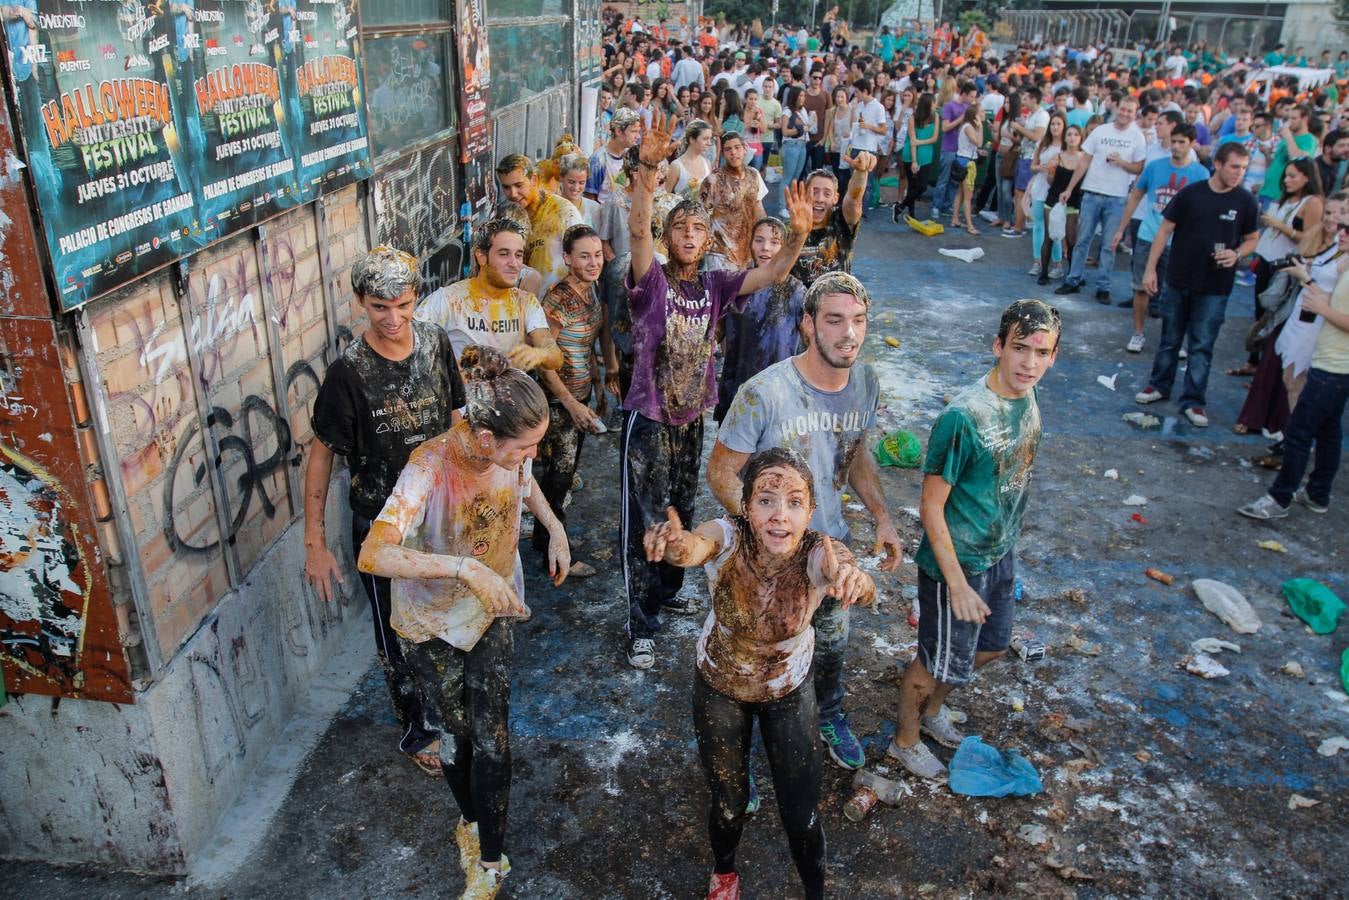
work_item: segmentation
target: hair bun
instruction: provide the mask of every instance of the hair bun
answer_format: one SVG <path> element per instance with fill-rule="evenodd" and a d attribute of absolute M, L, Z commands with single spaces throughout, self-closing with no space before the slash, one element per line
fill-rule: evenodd
<path fill-rule="evenodd" d="M 484 345 L 472 344 L 464 348 L 459 363 L 462 378 L 467 381 L 490 381 L 502 376 L 510 369 L 510 361 L 499 349 Z"/>

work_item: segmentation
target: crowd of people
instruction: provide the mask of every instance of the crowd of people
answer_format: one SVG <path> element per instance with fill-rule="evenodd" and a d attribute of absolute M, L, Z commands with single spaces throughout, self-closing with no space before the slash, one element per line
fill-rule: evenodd
<path fill-rule="evenodd" d="M 1077 294 L 1096 264 L 1096 299 L 1109 304 L 1115 250 L 1132 252 L 1133 353 L 1143 350 L 1146 316 L 1162 317 L 1161 339 L 1142 404 L 1169 397 L 1182 353 L 1189 353 L 1180 408 L 1194 426 L 1207 426 L 1205 390 L 1213 348 L 1239 268 L 1252 259 L 1258 321 L 1248 341 L 1253 389 L 1237 430 L 1281 432 L 1273 488 L 1241 512 L 1264 519 L 1287 514 L 1292 501 L 1324 513 L 1340 453 L 1340 420 L 1349 391 L 1349 204 L 1343 186 L 1349 119 L 1337 95 L 1251 97 L 1212 53 L 1115 63 L 1108 51 L 1022 47 L 996 58 L 983 32 L 880 33 L 873 52 L 854 46 L 835 6 L 817 30 L 701 27 L 684 36 L 634 18 L 606 31 L 607 79 L 594 148 L 563 135 L 546 160 L 508 154 L 495 167 L 502 203 L 473 235 L 471 276 L 423 296 L 417 261 L 398 249 L 377 246 L 352 266 L 352 290 L 370 325 L 327 370 L 312 416 L 316 440 L 305 475 L 306 577 L 326 599 L 341 571 L 325 537 L 323 512 L 336 456 L 349 465 L 352 541 L 405 751 L 429 774 L 445 776 L 461 813 L 454 832 L 470 898 L 494 896 L 511 868 L 504 851 L 511 774 L 509 702 L 515 622 L 529 617 L 522 567 L 536 565 L 557 585 L 597 573 L 570 555 L 566 512 L 587 437 L 604 432 L 611 401 L 621 416 L 616 466 L 620 511 L 616 555 L 628 601 L 619 657 L 637 670 L 657 665 L 664 618 L 708 609 L 696 649 L 692 726 L 709 789 L 710 899 L 741 895 L 735 859 L 746 815 L 759 805 L 748 754 L 755 725 L 764 741 L 783 825 L 806 896 L 824 896 L 826 843 L 818 806 L 823 760 L 858 770 L 867 757 L 844 712 L 850 608 L 873 601 L 876 585 L 855 556 L 843 501 L 847 488 L 872 518 L 879 571 L 897 570 L 902 550 L 873 456 L 880 379 L 860 357 L 870 318 L 870 291 L 849 272 L 860 227 L 890 189 L 891 216 L 926 234 L 944 218 L 976 235 L 989 217 L 1008 239 L 1027 235 L 1035 283 Z M 1015 552 L 1041 429 L 1035 386 L 1057 359 L 1062 320 L 1044 299 L 1021 299 L 988 324 L 993 362 L 935 420 L 922 468 L 922 541 L 916 554 L 918 650 L 896 697 L 897 732 L 887 754 L 917 778 L 941 779 L 946 767 L 921 737 L 951 749 L 963 740 L 943 701 L 1009 648 L 1014 614 Z M 696 525 L 695 494 L 703 477 L 721 509 Z M 709 602 L 683 589 L 685 568 L 708 572 Z M 532 515 L 531 560 L 518 552 L 524 510 Z M 717 430 L 709 458 L 702 458 L 708 412 Z"/>

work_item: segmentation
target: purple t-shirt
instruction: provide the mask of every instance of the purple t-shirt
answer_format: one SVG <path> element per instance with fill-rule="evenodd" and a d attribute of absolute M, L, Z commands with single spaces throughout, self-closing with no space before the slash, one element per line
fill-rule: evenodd
<path fill-rule="evenodd" d="M 716 324 L 728 311 L 742 311 L 744 303 L 736 299 L 747 271 L 714 271 L 701 273 L 698 280 L 671 285 L 662 266 L 652 263 L 645 276 L 634 286 L 631 268 L 625 279 L 631 313 L 631 332 L 634 358 L 631 384 L 623 408 L 668 425 L 683 425 L 694 421 L 717 401 L 713 352 Z"/>
<path fill-rule="evenodd" d="M 969 105 L 953 99 L 949 101 L 942 107 L 941 116 L 944 121 L 949 122 L 961 119 Z M 960 128 L 954 128 L 949 131 L 943 132 L 941 140 L 941 152 L 957 152 Z"/>

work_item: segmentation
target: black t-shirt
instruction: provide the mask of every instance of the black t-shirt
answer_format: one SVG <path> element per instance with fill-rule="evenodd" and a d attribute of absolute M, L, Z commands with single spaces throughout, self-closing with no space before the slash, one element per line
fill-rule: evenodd
<path fill-rule="evenodd" d="M 858 232 L 858 225 L 849 225 L 843 215 L 841 207 L 837 206 L 829 213 L 824 224 L 813 228 L 809 234 L 799 257 L 792 270 L 792 274 L 808 287 L 823 274 L 834 271 L 850 272 L 853 252 L 853 245 Z"/>
<path fill-rule="evenodd" d="M 465 405 L 464 389 L 450 342 L 444 331 L 434 324 L 413 319 L 414 351 L 405 360 L 393 361 L 377 354 L 363 338 L 353 341 L 327 371 L 314 406 L 312 425 L 316 436 L 336 454 L 346 457 L 351 473 L 349 501 L 352 511 L 369 520 L 378 517 L 412 451 L 425 441 L 451 428 L 451 411 Z"/>
<path fill-rule="evenodd" d="M 1167 283 L 1179 289 L 1226 296 L 1233 290 L 1237 267 L 1220 268 L 1213 261 L 1214 247 L 1220 244 L 1229 249 L 1236 250 L 1244 237 L 1259 229 L 1259 209 L 1256 199 L 1243 186 L 1221 193 L 1214 191 L 1207 179 L 1189 184 L 1176 193 L 1163 212 L 1164 218 L 1175 224 L 1166 274 Z"/>

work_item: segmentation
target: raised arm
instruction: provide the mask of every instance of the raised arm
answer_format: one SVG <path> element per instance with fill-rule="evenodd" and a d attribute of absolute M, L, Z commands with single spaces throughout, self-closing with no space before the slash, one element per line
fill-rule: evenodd
<path fill-rule="evenodd" d="M 629 219 L 632 258 L 631 267 L 633 283 L 639 282 L 649 270 L 654 258 L 654 241 L 651 231 L 651 219 L 657 171 L 661 162 L 667 159 L 674 145 L 672 132 L 676 124 L 676 117 L 655 113 L 651 127 L 644 136 L 640 148 L 640 164 L 633 186 Z"/>
<path fill-rule="evenodd" d="M 863 200 L 869 175 L 876 167 L 877 161 L 874 155 L 865 151 L 859 151 L 855 157 L 850 157 L 848 161 L 853 171 L 848 190 L 841 205 L 841 210 L 845 221 L 851 226 L 856 226 L 861 219 L 863 211 Z"/>
<path fill-rule="evenodd" d="M 743 296 L 782 281 L 788 274 L 798 258 L 811 228 L 812 211 L 805 183 L 798 181 L 788 186 L 785 192 L 785 203 L 792 217 L 787 237 L 782 247 L 768 264 L 748 270 L 738 293 Z"/>

